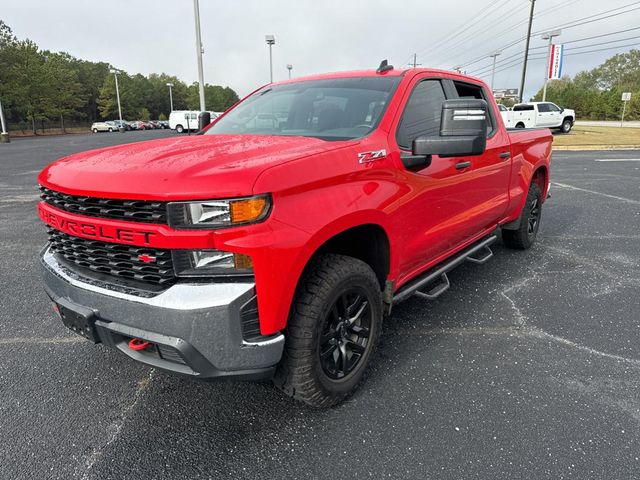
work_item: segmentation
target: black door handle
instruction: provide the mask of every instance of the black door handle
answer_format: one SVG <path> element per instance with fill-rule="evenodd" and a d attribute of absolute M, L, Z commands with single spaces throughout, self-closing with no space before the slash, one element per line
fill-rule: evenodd
<path fill-rule="evenodd" d="M 499 154 L 499 157 L 502 159 L 506 159 L 511 157 L 511 153 L 509 152 L 503 152 Z"/>
<path fill-rule="evenodd" d="M 467 168 L 471 166 L 471 162 L 469 161 L 463 161 L 465 162 L 460 162 L 455 165 L 455 168 L 459 170 L 461 170 Z"/>

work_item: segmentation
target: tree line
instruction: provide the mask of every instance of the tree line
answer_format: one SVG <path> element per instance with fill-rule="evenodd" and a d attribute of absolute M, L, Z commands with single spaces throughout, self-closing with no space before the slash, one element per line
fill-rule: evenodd
<path fill-rule="evenodd" d="M 589 71 L 580 72 L 572 78 L 568 77 L 552 81 L 548 84 L 546 99 L 563 107 L 575 109 L 578 119 L 603 120 L 620 120 L 623 107 L 622 92 L 632 92 L 631 100 L 626 106 L 625 120 L 640 120 L 640 50 L 632 50 L 628 52 L 615 55 L 599 66 Z M 542 101 L 542 89 L 534 96 L 533 101 Z"/>
<path fill-rule="evenodd" d="M 8 123 L 30 122 L 35 132 L 36 124 L 43 121 L 67 121 L 88 123 L 103 119 L 118 119 L 118 114 L 114 76 L 108 63 L 80 60 L 66 53 L 42 50 L 33 42 L 27 39 L 19 41 L 7 24 L 0 20 L 0 97 Z M 198 82 L 188 85 L 174 76 L 162 73 L 146 75 L 122 72 L 118 74 L 118 81 L 123 118 L 129 120 L 165 119 L 171 111 L 168 83 L 172 83 L 173 103 L 174 109 L 199 110 Z M 232 88 L 205 84 L 206 110 L 223 111 L 238 101 L 238 96 Z"/>

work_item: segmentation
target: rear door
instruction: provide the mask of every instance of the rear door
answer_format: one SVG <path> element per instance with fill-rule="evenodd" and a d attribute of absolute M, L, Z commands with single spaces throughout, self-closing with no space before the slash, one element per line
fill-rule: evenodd
<path fill-rule="evenodd" d="M 536 127 L 548 127 L 553 124 L 552 115 L 549 104 L 545 103 L 541 103 L 536 105 L 537 114 Z"/>
<path fill-rule="evenodd" d="M 471 170 L 455 168 L 460 158 L 443 158 L 433 155 L 429 166 L 410 168 L 403 167 L 398 182 L 405 191 L 406 202 L 392 213 L 392 219 L 400 236 L 400 281 L 419 272 L 425 264 L 462 242 L 467 234 L 465 219 L 470 206 L 465 196 L 459 193 L 465 189 L 464 185 L 471 177 Z M 407 94 L 394 122 L 395 126 L 389 134 L 390 154 L 398 158 L 410 155 L 413 140 L 419 136 L 439 136 L 442 104 L 446 97 L 444 86 L 445 80 L 418 75 L 411 83 Z"/>
<path fill-rule="evenodd" d="M 549 127 L 557 127 L 561 125 L 563 118 L 562 112 L 560 108 L 556 105 L 552 103 L 547 103 L 550 112 L 549 119 Z"/>

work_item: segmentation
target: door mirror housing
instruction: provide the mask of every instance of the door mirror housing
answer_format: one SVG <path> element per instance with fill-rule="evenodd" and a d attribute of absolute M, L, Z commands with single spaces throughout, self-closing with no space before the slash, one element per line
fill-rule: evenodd
<path fill-rule="evenodd" d="M 417 137 L 412 143 L 412 155 L 465 156 L 481 155 L 486 149 L 487 124 L 488 107 L 486 101 L 479 99 L 463 99 L 461 100 L 448 100 L 443 102 L 440 129 L 440 133 L 438 137 L 428 136 Z"/>

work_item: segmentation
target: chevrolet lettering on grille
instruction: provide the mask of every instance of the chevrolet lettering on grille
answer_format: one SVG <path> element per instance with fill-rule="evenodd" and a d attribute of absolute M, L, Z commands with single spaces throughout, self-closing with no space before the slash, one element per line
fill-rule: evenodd
<path fill-rule="evenodd" d="M 127 229 L 105 225 L 97 225 L 89 222 L 83 221 L 70 220 L 56 214 L 48 211 L 39 206 L 39 213 L 42 220 L 52 227 L 68 234 L 88 238 L 109 242 L 119 242 L 140 245 L 138 244 L 150 245 L 151 237 L 156 235 L 155 233 L 142 231 L 133 229 Z"/>

